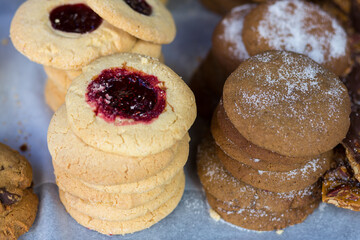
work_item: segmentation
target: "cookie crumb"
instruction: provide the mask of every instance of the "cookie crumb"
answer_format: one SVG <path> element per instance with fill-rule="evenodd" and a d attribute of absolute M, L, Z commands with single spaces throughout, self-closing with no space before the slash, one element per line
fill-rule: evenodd
<path fill-rule="evenodd" d="M 209 209 L 209 213 L 211 217 L 212 218 L 217 222 L 221 219 L 220 215 L 215 211 L 211 208 Z"/>
<path fill-rule="evenodd" d="M 277 229 L 276 234 L 280 235 L 283 234 L 284 230 L 278 230 Z"/>
<path fill-rule="evenodd" d="M 9 39 L 8 38 L 4 38 L 1 40 L 1 44 L 5 46 L 6 45 L 8 45 L 9 41 Z"/>
<path fill-rule="evenodd" d="M 23 152 L 24 152 L 28 150 L 28 147 L 26 143 L 24 144 L 23 144 L 18 148 Z"/>

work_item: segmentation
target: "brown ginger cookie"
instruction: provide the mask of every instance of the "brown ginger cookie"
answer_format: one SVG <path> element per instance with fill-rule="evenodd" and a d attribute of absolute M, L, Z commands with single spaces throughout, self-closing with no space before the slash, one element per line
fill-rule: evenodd
<path fill-rule="evenodd" d="M 30 187 L 32 180 L 32 168 L 28 161 L 16 151 L 3 144 L 0 144 L 0 239 L 16 239 L 21 235 L 27 232 L 34 222 L 36 215 L 38 203 L 38 199 Z"/>
<path fill-rule="evenodd" d="M 336 75 L 330 72 L 306 56 L 291 52 L 281 51 L 269 51 L 254 56 L 243 62 L 230 76 L 225 83 L 223 97 L 224 108 L 230 120 L 238 131 L 250 142 L 268 150 L 276 152 L 282 155 L 296 157 L 318 155 L 331 149 L 344 139 L 349 128 L 350 102 L 348 93 L 346 88 Z"/>
<path fill-rule="evenodd" d="M 231 205 L 246 208 L 252 207 L 256 209 L 270 209 L 274 212 L 281 212 L 287 209 L 305 206 L 319 199 L 320 199 L 320 183 L 318 182 L 301 190 L 292 191 L 280 193 L 262 190 L 247 184 L 237 179 L 230 174 L 221 163 L 215 152 L 215 142 L 210 138 L 204 139 L 198 149 L 197 162 L 197 169 L 200 180 L 206 192 L 214 196 L 218 199 L 222 201 L 231 203 Z"/>
<path fill-rule="evenodd" d="M 250 56 L 269 50 L 284 50 L 296 52 L 306 55 L 336 74 L 341 75 L 345 73 L 350 66 L 350 52 L 346 32 L 336 20 L 336 19 L 316 5 L 308 2 L 298 0 L 296 1 L 278 1 L 261 4 L 252 10 L 245 18 L 244 26 L 242 34 L 244 43 Z"/>
<path fill-rule="evenodd" d="M 212 38 L 212 51 L 215 57 L 218 61 L 221 68 L 224 68 L 228 75 L 236 69 L 240 63 L 250 57 L 246 49 L 242 39 L 242 34 L 245 16 L 257 5 L 255 4 L 244 4 L 246 5 L 241 5 L 234 8 L 226 15 L 216 27 L 213 33 Z"/>
<path fill-rule="evenodd" d="M 209 204 L 224 220 L 233 224 L 247 229 L 259 231 L 269 231 L 281 229 L 285 228 L 285 227 L 303 222 L 309 214 L 310 215 L 317 207 L 320 202 L 315 202 L 306 206 L 299 208 L 289 209 L 283 212 L 277 213 L 264 210 L 259 210 L 251 208 L 240 208 L 224 209 L 223 207 L 228 204 L 218 200 L 208 193 L 206 196 Z"/>
<path fill-rule="evenodd" d="M 333 158 L 333 153 L 330 151 L 315 157 L 303 166 L 300 168 L 285 172 L 267 171 L 257 170 L 247 165 L 233 159 L 220 150 L 217 152 L 220 160 L 226 169 L 237 179 L 258 188 L 270 191 L 279 192 L 287 192 L 293 190 L 298 190 L 303 189 L 310 185 L 314 184 L 326 171 L 330 169 Z"/>
<path fill-rule="evenodd" d="M 251 166 L 256 169 L 274 171 L 286 171 L 301 167 L 305 163 L 311 160 L 311 157 L 287 157 L 265 149 L 254 144 L 245 139 L 236 129 L 227 116 L 223 106 L 222 101 L 220 101 L 219 105 L 213 117 L 211 128 L 212 133 L 218 146 L 228 155 L 241 162 Z"/>

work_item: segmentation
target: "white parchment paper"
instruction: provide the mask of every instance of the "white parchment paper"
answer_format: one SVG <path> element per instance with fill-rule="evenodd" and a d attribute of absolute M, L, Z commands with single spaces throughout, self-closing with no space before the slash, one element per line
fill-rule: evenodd
<path fill-rule="evenodd" d="M 186 166 L 186 187 L 184 195 L 179 205 L 173 213 L 163 220 L 149 229 L 134 234 L 123 236 L 106 236 L 83 227 L 70 217 L 60 203 L 54 178 L 50 155 L 47 149 L 46 136 L 48 124 L 53 113 L 44 102 L 43 92 L 46 76 L 41 66 L 30 61 L 15 50 L 9 39 L 9 28 L 12 17 L 18 7 L 24 0 L 0 0 L 0 137 L 0 141 L 18 150 L 24 144 L 29 148 L 22 153 L 32 164 L 34 175 L 34 188 L 40 199 L 39 210 L 34 225 L 27 234 L 23 235 L 20 239 L 32 239 L 36 240 L 51 239 L 149 239 L 317 239 L 360 239 L 360 213 L 350 211 L 323 204 L 301 224 L 286 228 L 282 234 L 274 232 L 254 232 L 235 227 L 222 221 L 217 222 L 209 216 L 209 210 L 196 173 L 195 158 L 196 147 L 203 124 L 198 121 L 191 130 L 192 141 L 189 160 Z M 198 65 L 201 58 L 205 56 L 210 46 L 212 32 L 220 17 L 208 11 L 196 0 L 170 0 L 168 7 L 172 12 L 177 25 L 177 37 L 173 43 L 163 47 L 166 63 L 187 82 Z"/>

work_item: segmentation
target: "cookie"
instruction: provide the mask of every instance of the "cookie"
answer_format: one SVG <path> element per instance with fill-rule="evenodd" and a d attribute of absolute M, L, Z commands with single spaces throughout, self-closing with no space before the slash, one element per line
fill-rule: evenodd
<path fill-rule="evenodd" d="M 82 71 L 80 70 L 64 70 L 48 66 L 44 66 L 44 70 L 47 75 L 53 82 L 58 88 L 67 90 L 71 83 L 76 77 L 80 75 Z"/>
<path fill-rule="evenodd" d="M 164 188 L 164 191 L 155 198 L 150 201 L 145 203 L 142 205 L 129 209 L 120 209 L 110 205 L 100 202 L 96 203 L 92 203 L 84 199 L 77 198 L 66 192 L 60 190 L 60 194 L 61 198 L 66 199 L 68 205 L 80 212 L 91 217 L 103 220 L 110 221 L 126 221 L 140 217 L 144 215 L 157 209 L 166 202 L 183 188 L 185 183 L 185 177 L 183 172 L 180 172 L 172 181 L 171 183 Z"/>
<path fill-rule="evenodd" d="M 45 101 L 48 106 L 54 111 L 56 111 L 63 103 L 64 105 L 65 99 L 66 91 L 62 90 L 57 87 L 52 79 L 48 79 L 46 82 L 44 91 Z"/>
<path fill-rule="evenodd" d="M 169 183 L 173 177 L 181 171 L 187 161 L 189 149 L 189 144 L 185 144 L 177 153 L 174 158 L 169 165 L 159 172 L 145 179 L 142 179 L 136 182 L 133 182 L 121 184 L 106 185 L 94 184 L 78 179 L 77 174 L 73 175 L 69 173 L 64 169 L 58 166 L 54 160 L 53 164 L 57 181 L 57 182 L 61 182 L 64 177 L 73 179 L 76 181 L 73 181 L 77 186 L 72 187 L 81 189 L 81 185 L 85 185 L 87 188 L 83 189 L 86 191 L 88 187 L 89 188 L 100 191 L 108 193 L 119 193 L 123 194 L 134 193 L 141 193 L 146 192 L 159 186 Z"/>
<path fill-rule="evenodd" d="M 328 69 L 338 75 L 344 74 L 350 66 L 350 51 L 345 30 L 341 26 L 335 19 L 318 6 L 308 2 L 298 0 L 296 1 L 279 1 L 262 4 L 252 10 L 245 18 L 242 35 L 245 46 L 250 56 L 269 50 L 285 50 L 300 53 L 308 56 Z"/>
<path fill-rule="evenodd" d="M 155 59 L 137 54 L 123 53 L 100 58 L 83 68 L 83 73 L 71 84 L 66 96 L 66 105 L 69 124 L 73 132 L 86 143 L 103 151 L 129 156 L 144 156 L 161 152 L 173 145 L 186 135 L 196 116 L 196 108 L 194 95 L 183 80 L 169 68 Z"/>
<path fill-rule="evenodd" d="M 96 0 L 87 0 L 87 4 L 99 15 L 114 26 L 127 32 L 139 39 L 159 44 L 164 44 L 172 42 L 175 37 L 176 29 L 174 21 L 171 14 L 161 2 L 156 0 L 145 0 L 141 1 L 129 0 L 124 1 L 110 0 L 106 1 Z"/>
<path fill-rule="evenodd" d="M 333 159 L 333 153 L 330 151 L 315 157 L 310 161 L 300 168 L 285 172 L 267 171 L 257 170 L 247 165 L 235 160 L 228 156 L 223 151 L 219 151 L 216 153 L 220 154 L 219 159 L 227 170 L 236 178 L 248 184 L 250 184 L 257 188 L 277 192 L 285 192 L 303 189 L 310 185 L 315 183 L 326 171 L 330 169 Z"/>
<path fill-rule="evenodd" d="M 344 139 L 349 128 L 350 102 L 347 90 L 338 77 L 304 55 L 283 51 L 269 51 L 254 56 L 243 62 L 230 76 L 225 83 L 223 97 L 224 109 L 235 128 L 249 141 L 258 146 L 282 155 L 296 157 L 319 155 L 333 148 Z"/>
<path fill-rule="evenodd" d="M 5 145 L 0 143 L 0 188 L 14 188 L 25 189 L 31 186 L 32 178 L 32 170 L 31 166 L 27 160 L 21 155 L 16 151 Z"/>
<path fill-rule="evenodd" d="M 211 125 L 211 131 L 217 145 L 228 155 L 234 159 L 259 170 L 278 171 L 288 171 L 302 166 L 313 158 L 310 157 L 297 157 L 299 158 L 288 157 L 272 152 L 257 146 L 246 140 L 236 129 L 226 115 L 220 102 L 219 106 L 214 114 Z"/>
<path fill-rule="evenodd" d="M 48 129 L 48 147 L 53 160 L 58 167 L 77 178 L 87 182 L 95 184 L 108 185 L 128 183 L 133 183 L 152 176 L 166 168 L 173 161 L 175 156 L 181 151 L 183 155 L 183 158 L 187 158 L 188 145 L 189 139 L 188 135 L 169 148 L 159 153 L 142 157 L 130 157 L 101 151 L 86 144 L 72 132 L 67 120 L 66 106 L 64 104 L 53 116 Z"/>
<path fill-rule="evenodd" d="M 129 52 L 141 54 L 152 57 L 160 59 L 161 55 L 161 53 L 162 45 L 158 44 L 153 44 L 155 43 L 145 41 L 138 39 L 134 46 L 132 48 Z M 163 62 L 162 60 L 161 62 Z"/>
<path fill-rule="evenodd" d="M 33 61 L 45 65 L 61 69 L 77 70 L 86 65 L 98 57 L 111 54 L 118 52 L 125 52 L 131 50 L 137 39 L 124 31 L 113 26 L 99 17 L 94 11 L 81 1 L 65 0 L 44 1 L 40 0 L 30 0 L 23 3 L 18 9 L 11 23 L 10 34 L 11 39 L 16 49 Z"/>
<path fill-rule="evenodd" d="M 279 213 L 270 212 L 265 210 L 257 210 L 250 208 L 235 208 L 231 210 L 222 208 L 226 203 L 219 201 L 215 198 L 209 194 L 206 195 L 209 204 L 224 220 L 233 224 L 247 229 L 259 231 L 269 231 L 282 229 L 288 226 L 297 224 L 303 222 L 309 214 L 310 215 L 318 206 L 320 202 L 313 203 L 308 206 L 301 208 L 289 209 L 283 212 Z"/>
<path fill-rule="evenodd" d="M 227 14 L 216 27 L 213 33 L 212 38 L 212 51 L 215 57 L 218 61 L 221 68 L 224 68 L 227 73 L 227 76 L 237 68 L 241 62 L 245 60 L 250 57 L 246 49 L 242 39 L 242 34 L 245 16 L 257 5 L 255 4 L 245 4 L 233 8 L 230 13 Z"/>
<path fill-rule="evenodd" d="M 38 203 L 38 199 L 31 188 L 32 178 L 32 168 L 28 161 L 16 151 L 5 145 L 0 143 L 0 239 L 16 239 L 21 235 L 27 232 L 34 222 L 36 215 Z"/>
<path fill-rule="evenodd" d="M 86 199 L 90 202 L 95 203 L 101 203 L 109 205 L 121 209 L 130 209 L 144 204 L 154 199 L 162 193 L 167 185 L 171 184 L 171 182 L 166 184 L 161 185 L 142 193 L 109 193 L 91 188 L 73 178 L 64 175 L 58 176 L 57 174 L 56 178 L 56 182 L 59 188 L 60 189 L 74 196 L 82 199 Z"/>
<path fill-rule="evenodd" d="M 248 0 L 201 0 L 201 2 L 204 6 L 210 10 L 222 15 L 226 14 L 227 13 L 231 10 L 235 8 L 236 6 L 246 4 L 252 1 Z"/>
<path fill-rule="evenodd" d="M 23 191 L 23 195 L 19 201 L 3 201 L 3 190 L 0 189 L 0 239 L 18 239 L 22 235 L 27 232 L 28 232 L 34 221 L 36 216 L 38 205 L 38 198 L 32 191 L 32 189 L 26 189 Z"/>
<path fill-rule="evenodd" d="M 215 144 L 213 140 L 205 138 L 199 147 L 197 158 L 197 169 L 200 180 L 206 192 L 212 195 L 221 201 L 231 203 L 231 205 L 243 208 L 247 208 L 251 207 L 260 210 L 270 210 L 274 212 L 282 212 L 290 208 L 298 208 L 309 204 L 320 199 L 321 195 L 320 191 L 321 185 L 319 182 L 300 190 L 293 190 L 288 192 L 280 193 L 263 190 L 252 186 L 240 181 L 231 175 L 225 168 L 220 161 L 215 152 Z"/>
<path fill-rule="evenodd" d="M 150 227 L 164 218 L 168 215 L 175 209 L 179 202 L 182 196 L 184 190 L 184 186 L 183 184 L 181 190 L 176 193 L 173 197 L 157 209 L 142 216 L 131 220 L 125 221 L 107 221 L 91 217 L 81 213 L 75 209 L 70 206 L 64 198 L 60 198 L 68 213 L 80 224 L 92 230 L 94 230 L 104 234 L 112 235 L 115 234 L 122 234 L 131 233 L 145 229 Z"/>

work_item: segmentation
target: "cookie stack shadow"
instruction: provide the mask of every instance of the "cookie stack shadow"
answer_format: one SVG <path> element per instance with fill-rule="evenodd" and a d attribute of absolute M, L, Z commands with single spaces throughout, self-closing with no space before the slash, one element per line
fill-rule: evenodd
<path fill-rule="evenodd" d="M 268 231 L 280 229 L 302 222 L 319 204 L 321 200 L 321 177 L 333 164 L 333 148 L 337 143 L 330 143 L 327 139 L 319 138 L 313 146 L 309 145 L 302 148 L 301 144 L 292 142 L 292 138 L 302 142 L 300 135 L 306 137 L 310 134 L 318 134 L 319 129 L 302 126 L 297 126 L 290 123 L 293 116 L 299 125 L 307 124 L 303 114 L 289 100 L 293 93 L 287 90 L 290 85 L 296 89 L 302 84 L 308 84 L 306 78 L 286 79 L 290 82 L 284 85 L 278 83 L 284 80 L 277 80 L 277 67 L 286 72 L 291 71 L 293 67 L 286 69 L 288 63 L 296 60 L 299 64 L 298 69 L 309 66 L 320 69 L 313 73 L 319 77 L 323 70 L 303 56 L 290 53 L 273 51 L 261 54 L 249 59 L 243 64 L 230 76 L 225 84 L 223 98 L 218 105 L 213 115 L 211 123 L 211 135 L 204 139 L 198 150 L 198 174 L 205 191 L 209 205 L 215 211 L 226 221 L 248 229 L 260 231 Z M 331 135 L 331 124 L 342 124 L 348 126 L 349 103 L 347 99 L 346 92 L 338 79 L 331 75 L 333 83 L 333 90 L 342 91 L 339 107 L 341 113 L 335 117 L 336 123 L 325 122 L 327 130 L 321 131 Z M 310 111 L 308 115 L 310 124 L 315 127 L 314 121 L 320 121 L 317 114 Z M 311 101 L 311 90 L 307 89 L 302 97 L 307 101 Z M 338 141 L 347 134 L 345 126 L 341 131 Z M 264 69 L 272 69 L 272 79 Z M 299 115 L 285 115 L 289 110 Z M 258 145 L 252 142 L 248 138 L 257 141 Z M 324 97 L 327 90 L 323 90 Z"/>

